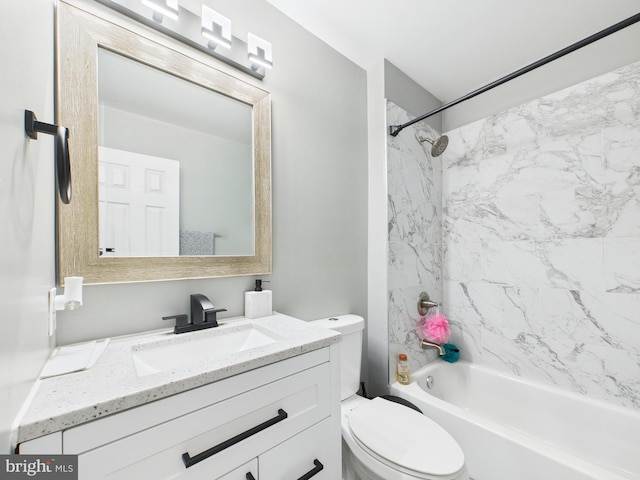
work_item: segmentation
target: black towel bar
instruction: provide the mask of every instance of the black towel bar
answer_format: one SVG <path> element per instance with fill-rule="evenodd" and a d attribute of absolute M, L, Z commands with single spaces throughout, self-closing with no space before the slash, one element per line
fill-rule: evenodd
<path fill-rule="evenodd" d="M 24 119 L 25 125 L 25 132 L 28 137 L 32 139 L 37 139 L 37 132 L 53 135 L 56 143 L 55 158 L 57 182 L 57 186 L 61 201 L 65 204 L 70 204 L 72 193 L 70 162 L 68 144 L 69 133 L 66 127 L 49 124 L 38 121 L 34 113 L 29 110 L 25 110 L 25 115 Z"/>

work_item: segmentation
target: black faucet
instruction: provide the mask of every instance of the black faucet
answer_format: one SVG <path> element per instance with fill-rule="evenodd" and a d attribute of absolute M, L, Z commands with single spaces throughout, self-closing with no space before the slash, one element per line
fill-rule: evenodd
<path fill-rule="evenodd" d="M 212 303 L 205 295 L 199 294 L 193 294 L 190 296 L 191 304 L 191 321 L 189 322 L 189 317 L 185 314 L 162 317 L 165 320 L 176 319 L 176 324 L 174 330 L 176 334 L 216 327 L 218 326 L 216 314 L 227 310 L 223 308 L 219 309 L 215 308 Z"/>

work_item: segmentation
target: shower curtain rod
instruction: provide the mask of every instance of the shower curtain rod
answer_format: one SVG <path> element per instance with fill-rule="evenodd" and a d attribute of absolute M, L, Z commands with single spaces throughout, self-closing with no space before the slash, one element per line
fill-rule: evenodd
<path fill-rule="evenodd" d="M 605 37 L 640 21 L 640 12 L 626 19 L 571 45 L 501 78 L 490 83 L 459 98 L 443 105 L 423 115 L 401 125 L 389 125 L 389 131 L 390 135 L 395 137 L 405 128 L 452 107 L 505 83 L 559 58 Z"/>

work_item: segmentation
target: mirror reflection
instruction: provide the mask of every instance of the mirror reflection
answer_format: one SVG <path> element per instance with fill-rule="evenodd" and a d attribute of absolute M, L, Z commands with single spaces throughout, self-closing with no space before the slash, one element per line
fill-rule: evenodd
<path fill-rule="evenodd" d="M 160 256 L 241 256 L 254 254 L 255 223 L 252 106 L 104 48 L 98 48 L 99 202 L 99 247 L 101 256 L 129 257 Z"/>

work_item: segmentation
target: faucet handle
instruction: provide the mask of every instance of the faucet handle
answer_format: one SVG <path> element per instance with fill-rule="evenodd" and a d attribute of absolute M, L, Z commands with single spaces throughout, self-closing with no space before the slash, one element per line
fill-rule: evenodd
<path fill-rule="evenodd" d="M 189 324 L 189 318 L 187 314 L 181 314 L 177 315 L 162 317 L 162 320 L 170 320 L 175 319 L 176 323 L 175 321 L 174 333 L 179 333 L 178 331 L 182 328 L 187 327 Z"/>
<path fill-rule="evenodd" d="M 418 312 L 420 316 L 426 316 L 431 308 L 435 308 L 439 307 L 439 303 L 431 300 L 429 296 L 426 292 L 421 292 L 419 296 L 418 303 Z"/>
<path fill-rule="evenodd" d="M 213 308 L 211 309 L 205 309 L 204 312 L 205 318 L 204 322 L 208 324 L 211 323 L 216 325 L 214 326 L 218 326 L 217 321 L 216 314 L 219 312 L 223 312 L 228 310 L 224 308 L 221 308 L 217 309 Z"/>

